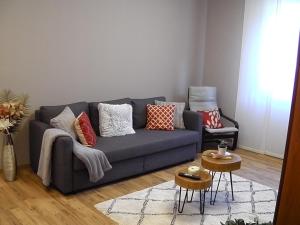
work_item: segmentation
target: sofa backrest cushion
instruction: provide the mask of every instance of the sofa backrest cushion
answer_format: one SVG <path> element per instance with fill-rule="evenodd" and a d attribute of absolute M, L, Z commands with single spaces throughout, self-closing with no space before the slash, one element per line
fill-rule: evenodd
<path fill-rule="evenodd" d="M 111 101 L 93 102 L 89 103 L 89 107 L 90 117 L 91 124 L 97 136 L 100 136 L 99 125 L 99 116 L 98 105 L 99 103 L 114 104 L 131 104 L 130 99 L 131 98 L 122 98 L 124 99 L 110 100 Z"/>
<path fill-rule="evenodd" d="M 134 129 L 145 128 L 147 120 L 147 104 L 155 104 L 155 100 L 160 101 L 165 101 L 166 99 L 165 97 L 161 96 L 160 97 L 156 97 L 143 99 L 131 99 L 131 103 L 133 107 L 133 127 Z"/>
<path fill-rule="evenodd" d="M 63 111 L 66 106 L 69 106 L 72 111 L 76 117 L 82 112 L 86 112 L 89 116 L 89 110 L 88 103 L 86 102 L 79 102 L 75 103 L 66 105 L 50 106 L 41 106 L 39 111 L 38 114 L 38 119 L 42 122 L 49 124 L 50 124 L 50 120 L 58 115 Z"/>

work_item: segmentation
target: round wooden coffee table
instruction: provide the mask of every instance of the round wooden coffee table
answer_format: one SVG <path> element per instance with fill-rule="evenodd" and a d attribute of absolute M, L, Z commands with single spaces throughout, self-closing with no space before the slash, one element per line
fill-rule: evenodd
<path fill-rule="evenodd" d="M 232 196 L 232 200 L 234 200 L 233 190 L 232 175 L 232 171 L 237 170 L 241 168 L 241 161 L 242 161 L 240 156 L 234 153 L 230 153 L 230 157 L 227 157 L 223 159 L 215 159 L 210 156 L 211 153 L 217 153 L 217 150 L 207 150 L 202 153 L 201 159 L 201 163 L 202 167 L 211 171 L 212 173 L 212 179 L 213 179 L 216 173 L 220 171 L 220 175 L 215 193 L 214 199 L 212 202 L 212 193 L 213 185 L 212 183 L 211 190 L 211 204 L 214 204 L 218 190 L 221 178 L 223 172 L 229 172 L 230 176 L 231 190 Z"/>
<path fill-rule="evenodd" d="M 182 172 L 187 173 L 188 169 L 188 167 L 182 167 L 175 172 L 175 182 L 180 188 L 178 204 L 178 213 L 182 213 L 185 203 L 186 202 L 192 202 L 193 196 L 195 190 L 199 190 L 200 192 L 200 213 L 202 214 L 204 213 L 205 201 L 205 197 L 206 189 L 207 189 L 211 186 L 212 182 L 212 177 L 208 172 L 201 170 L 196 174 L 194 175 L 200 176 L 201 180 L 194 180 L 190 178 L 179 176 L 179 173 Z M 180 207 L 181 203 L 181 196 L 182 188 L 186 188 L 186 193 L 183 202 L 182 207 Z M 188 191 L 192 190 L 191 200 L 188 200 Z"/>

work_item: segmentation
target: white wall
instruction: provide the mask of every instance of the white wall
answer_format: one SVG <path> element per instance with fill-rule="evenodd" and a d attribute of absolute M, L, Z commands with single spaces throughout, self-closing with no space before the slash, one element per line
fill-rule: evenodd
<path fill-rule="evenodd" d="M 201 86 L 203 82 L 204 77 L 205 59 L 205 52 L 206 38 L 207 20 L 207 16 L 208 0 L 201 0 L 199 1 L 198 2 L 198 8 L 199 10 L 197 14 L 197 26 L 195 34 L 196 43 L 195 45 L 194 58 L 193 56 L 195 66 L 192 74 L 194 75 L 193 79 L 192 80 L 192 85 L 195 86 Z"/>
<path fill-rule="evenodd" d="M 194 0 L 56 0 L 40 1 L 36 0 L 2 0 L 0 6 L 0 89 L 7 88 L 19 93 L 28 93 L 30 97 L 30 103 L 33 110 L 42 105 L 52 105 L 69 103 L 82 100 L 90 101 L 105 100 L 124 97 L 148 97 L 160 95 L 164 95 L 171 100 L 185 100 L 187 89 L 193 82 L 203 68 L 199 68 L 203 54 L 198 52 L 204 49 L 203 35 L 206 30 L 202 30 L 205 24 L 202 20 L 206 0 L 200 1 Z M 16 136 L 15 147 L 19 164 L 29 163 L 27 123 Z M 199 44 L 198 38 L 203 40 Z"/>
<path fill-rule="evenodd" d="M 224 1 L 216 0 L 209 0 L 207 7 L 207 17 L 205 50 L 204 75 L 202 85 L 213 86 L 217 87 L 218 104 L 228 116 L 234 117 L 235 113 L 239 72 L 243 23 L 244 0 L 228 0 Z"/>

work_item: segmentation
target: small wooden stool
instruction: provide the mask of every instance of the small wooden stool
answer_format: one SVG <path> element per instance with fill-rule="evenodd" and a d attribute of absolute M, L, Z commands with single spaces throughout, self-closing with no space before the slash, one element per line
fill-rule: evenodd
<path fill-rule="evenodd" d="M 181 213 L 183 212 L 183 209 L 186 201 L 188 203 L 192 202 L 193 196 L 195 190 L 199 190 L 200 192 L 200 213 L 202 214 L 204 213 L 205 201 L 205 194 L 212 183 L 212 177 L 208 172 L 201 170 L 196 174 L 194 175 L 200 176 L 201 180 L 194 180 L 190 178 L 179 176 L 179 173 L 182 172 L 187 173 L 188 169 L 188 167 L 184 167 L 179 169 L 175 172 L 175 182 L 180 188 L 178 204 L 178 212 Z M 186 193 L 184 199 L 182 207 L 180 207 L 181 205 L 181 196 L 182 188 L 186 188 Z M 190 188 L 192 191 L 192 195 L 190 200 L 188 200 L 188 192 Z"/>
<path fill-rule="evenodd" d="M 229 172 L 230 176 L 231 190 L 232 196 L 232 200 L 234 200 L 233 190 L 232 175 L 232 171 L 237 170 L 241 168 L 241 158 L 238 154 L 230 153 L 230 158 L 219 159 L 215 159 L 210 156 L 211 153 L 217 153 L 217 150 L 207 150 L 202 153 L 201 159 L 201 163 L 202 167 L 211 171 L 212 173 L 212 178 L 213 180 L 216 173 L 216 172 L 220 172 L 220 176 L 218 182 L 217 188 L 215 192 L 214 200 L 212 200 L 212 194 L 213 184 L 212 182 L 211 191 L 211 199 L 210 203 L 213 205 L 215 203 L 216 197 L 218 190 L 222 173 L 225 172 Z"/>

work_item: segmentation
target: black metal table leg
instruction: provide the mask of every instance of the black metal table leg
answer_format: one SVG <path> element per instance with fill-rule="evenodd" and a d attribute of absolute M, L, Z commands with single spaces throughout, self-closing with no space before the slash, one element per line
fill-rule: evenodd
<path fill-rule="evenodd" d="M 232 201 L 234 201 L 233 187 L 232 177 L 232 173 L 230 170 L 230 179 L 231 187 L 232 197 Z"/>
<path fill-rule="evenodd" d="M 187 198 L 187 202 L 190 203 L 192 202 L 194 193 L 194 190 L 192 190 L 192 194 L 190 200 L 188 200 L 188 195 Z"/>
<path fill-rule="evenodd" d="M 178 204 L 178 212 L 181 213 L 183 212 L 183 209 L 186 201 L 188 197 L 188 189 L 186 189 L 186 193 L 183 201 L 182 207 L 180 207 L 181 203 L 181 196 L 182 188 L 180 187 L 179 197 Z"/>
<path fill-rule="evenodd" d="M 212 182 L 210 188 L 211 192 L 210 190 L 211 194 L 210 192 L 210 203 L 211 205 L 212 195 L 213 185 L 214 181 L 214 177 L 216 173 L 216 172 L 211 171 L 212 175 Z"/>
<path fill-rule="evenodd" d="M 210 200 L 210 204 L 213 205 L 215 204 L 216 197 L 217 195 L 220 182 L 222 174 L 222 172 L 220 172 L 220 174 L 218 182 L 217 187 L 215 191 L 214 201 L 213 199 L 212 201 L 212 198 Z M 211 188 L 211 197 L 212 197 L 212 186 Z"/>
<path fill-rule="evenodd" d="M 203 201 L 202 198 L 202 192 L 200 189 L 200 214 L 204 215 L 202 214 L 204 214 L 205 204 L 205 195 L 206 191 L 204 189 L 203 192 Z"/>
<path fill-rule="evenodd" d="M 194 191 L 193 189 L 192 194 L 192 195 L 189 201 L 188 198 L 188 193 L 189 189 L 186 189 L 185 197 L 184 198 L 182 205 L 181 204 L 181 195 L 182 191 L 183 191 L 181 187 L 180 188 L 179 192 L 178 207 L 178 212 L 181 213 L 182 213 L 186 202 L 190 203 L 191 202 L 192 202 Z M 205 202 L 205 196 L 206 190 L 201 191 L 200 189 L 200 214 L 204 214 Z"/>

